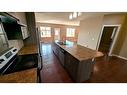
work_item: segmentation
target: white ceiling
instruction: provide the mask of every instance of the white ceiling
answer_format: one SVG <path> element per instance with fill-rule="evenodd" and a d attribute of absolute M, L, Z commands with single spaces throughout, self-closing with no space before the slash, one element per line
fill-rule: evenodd
<path fill-rule="evenodd" d="M 81 20 L 94 16 L 108 14 L 112 14 L 110 13 L 101 13 L 103 12 L 99 13 L 95 13 L 89 12 L 90 13 L 86 12 L 88 13 L 84 12 L 83 11 L 82 15 L 75 19 L 71 20 L 69 20 L 69 14 L 72 12 L 37 12 L 35 13 L 36 21 L 36 22 L 47 23 L 59 24 L 70 25 L 74 25 L 79 26 L 80 22 L 80 20 Z"/>

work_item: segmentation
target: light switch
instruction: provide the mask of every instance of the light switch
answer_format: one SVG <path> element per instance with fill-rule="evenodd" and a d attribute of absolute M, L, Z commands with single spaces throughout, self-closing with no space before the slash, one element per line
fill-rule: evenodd
<path fill-rule="evenodd" d="M 94 40 L 94 38 L 91 39 Z"/>

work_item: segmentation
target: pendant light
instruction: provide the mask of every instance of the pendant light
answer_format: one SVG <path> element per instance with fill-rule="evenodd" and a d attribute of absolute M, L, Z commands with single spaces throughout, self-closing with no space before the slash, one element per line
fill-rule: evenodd
<path fill-rule="evenodd" d="M 73 14 L 73 18 L 77 18 L 77 12 L 74 12 Z"/>
<path fill-rule="evenodd" d="M 74 19 L 82 15 L 82 13 L 80 12 L 74 12 L 70 14 L 69 17 L 70 20 Z"/>

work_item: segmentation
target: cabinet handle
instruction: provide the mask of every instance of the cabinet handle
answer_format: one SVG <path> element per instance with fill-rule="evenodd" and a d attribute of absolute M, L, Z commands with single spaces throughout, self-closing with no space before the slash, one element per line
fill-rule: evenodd
<path fill-rule="evenodd" d="M 63 53 L 66 51 L 62 50 L 60 51 Z"/>

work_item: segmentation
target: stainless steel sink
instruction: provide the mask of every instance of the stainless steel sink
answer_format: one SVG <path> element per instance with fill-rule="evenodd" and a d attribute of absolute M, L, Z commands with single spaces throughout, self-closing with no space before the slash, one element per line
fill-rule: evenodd
<path fill-rule="evenodd" d="M 63 45 L 67 45 L 67 43 L 65 42 L 57 42 L 58 44 Z"/>

